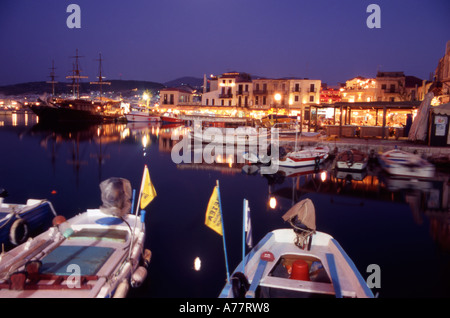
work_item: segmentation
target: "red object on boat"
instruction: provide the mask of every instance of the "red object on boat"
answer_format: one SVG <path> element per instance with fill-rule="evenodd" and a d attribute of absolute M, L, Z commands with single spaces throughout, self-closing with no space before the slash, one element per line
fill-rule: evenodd
<path fill-rule="evenodd" d="M 290 278 L 293 279 L 299 280 L 308 281 L 310 280 L 309 273 L 308 264 L 303 260 L 296 260 L 292 265 L 292 273 Z"/>
<path fill-rule="evenodd" d="M 161 120 L 164 122 L 171 123 L 184 123 L 184 120 L 177 117 L 175 116 L 177 115 L 165 114 L 161 116 Z"/>

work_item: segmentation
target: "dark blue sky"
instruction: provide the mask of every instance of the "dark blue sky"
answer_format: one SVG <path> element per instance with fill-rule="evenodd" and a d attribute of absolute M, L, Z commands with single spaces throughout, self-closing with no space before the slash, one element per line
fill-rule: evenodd
<path fill-rule="evenodd" d="M 205 74 L 217 74 L 229 71 L 238 71 L 270 77 L 307 77 L 321 80 L 332 85 L 359 75 L 370 77 L 376 75 L 377 70 L 400 71 L 425 79 L 435 70 L 438 60 L 444 55 L 446 42 L 450 39 L 450 0 L 444 0 L 248 0 L 133 0 L 129 1 L 107 0 L 0 0 L 0 85 L 47 80 L 52 59 L 54 59 L 59 82 L 64 81 L 72 67 L 71 57 L 78 47 L 84 72 L 93 81 L 99 69 L 96 60 L 100 51 L 104 57 L 103 71 L 107 79 L 131 79 L 164 82 L 183 76 L 201 77 Z M 68 29 L 66 8 L 71 2 L 81 6 L 81 29 Z M 366 8 L 373 2 L 381 7 L 381 29 L 368 29 Z"/>

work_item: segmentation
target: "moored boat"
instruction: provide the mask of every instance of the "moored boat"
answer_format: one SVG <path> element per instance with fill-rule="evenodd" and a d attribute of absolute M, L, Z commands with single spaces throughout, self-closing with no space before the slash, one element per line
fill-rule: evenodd
<path fill-rule="evenodd" d="M 184 123 L 184 120 L 178 117 L 177 115 L 169 113 L 164 113 L 164 114 L 160 116 L 160 117 L 163 122 L 164 123 L 173 124 L 180 123 L 178 124 Z"/>
<path fill-rule="evenodd" d="M 280 229 L 270 232 L 246 255 L 244 259 L 237 267 L 225 285 L 219 296 L 221 298 L 288 298 L 331 297 L 372 298 L 373 294 L 353 262 L 336 240 L 328 234 L 316 231 L 314 206 L 311 200 L 307 199 L 297 202 L 282 218 L 291 224 L 292 229 Z"/>
<path fill-rule="evenodd" d="M 357 170 L 355 171 L 363 170 L 367 167 L 369 156 L 365 153 L 356 149 L 351 149 L 349 150 L 343 151 L 338 154 L 336 158 L 336 168 L 339 170 L 347 170 L 352 171 Z"/>
<path fill-rule="evenodd" d="M 23 243 L 31 236 L 38 233 L 40 231 L 46 230 L 51 223 L 51 219 L 57 215 L 50 201 L 44 200 L 28 199 L 26 204 L 3 203 L 3 198 L 0 198 L 0 243 L 4 244 L 8 247 L 12 246 L 16 246 Z"/>
<path fill-rule="evenodd" d="M 295 150 L 290 152 L 284 153 L 280 151 L 279 159 L 272 159 L 273 163 L 280 166 L 289 167 L 297 167 L 313 165 L 318 165 L 328 158 L 329 152 L 329 148 L 326 146 L 317 146 L 315 147 L 308 147 L 301 150 Z"/>
<path fill-rule="evenodd" d="M 271 135 L 267 129 L 243 126 L 235 128 L 228 128 L 210 127 L 202 129 L 203 130 L 193 129 L 190 133 L 192 139 L 200 141 L 203 143 L 218 144 L 227 144 L 250 145 L 257 145 L 265 140 L 269 143 Z M 249 159 L 254 160 L 250 158 L 250 156 Z"/>
<path fill-rule="evenodd" d="M 161 116 L 159 115 L 148 112 L 135 111 L 131 111 L 131 112 L 126 114 L 125 116 L 128 122 L 160 122 L 161 120 Z"/>
<path fill-rule="evenodd" d="M 143 215 L 130 214 L 131 206 L 131 187 L 127 179 L 111 178 L 101 183 L 103 205 L 98 209 L 90 209 L 67 220 L 61 216 L 54 217 L 54 226 L 43 233 L 0 256 L 0 297 L 25 298 L 31 297 L 44 298 L 53 298 L 66 297 L 70 298 L 125 297 L 130 286 L 137 287 L 143 282 L 147 274 L 146 267 L 151 255 L 150 250 L 144 250 L 145 226 Z"/>
<path fill-rule="evenodd" d="M 393 149 L 380 154 L 378 158 L 381 166 L 385 171 L 392 175 L 398 176 L 420 178 L 430 178 L 434 176 L 435 170 L 434 165 L 417 155 L 404 151 L 397 149 Z"/>
<path fill-rule="evenodd" d="M 107 121 L 116 121 L 122 114 L 119 107 L 109 103 L 100 103 L 87 100 L 77 99 L 65 99 L 63 100 L 56 100 L 52 103 L 41 103 L 38 105 L 29 105 L 29 107 L 39 118 L 39 122 L 79 122 L 83 123 L 87 122 L 94 123 L 101 123 Z"/>

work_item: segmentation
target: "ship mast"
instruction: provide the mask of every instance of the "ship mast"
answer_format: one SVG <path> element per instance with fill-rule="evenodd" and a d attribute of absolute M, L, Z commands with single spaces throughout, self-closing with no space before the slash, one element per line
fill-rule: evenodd
<path fill-rule="evenodd" d="M 55 84 L 59 82 L 55 81 L 55 73 L 54 60 L 52 60 L 52 67 L 49 69 L 51 70 L 50 75 L 51 81 L 47 81 L 46 83 L 51 83 L 52 85 L 52 96 L 56 95 L 55 94 Z"/>
<path fill-rule="evenodd" d="M 100 103 L 102 103 L 102 86 L 105 85 L 112 85 L 110 84 L 112 83 L 103 81 L 102 72 L 102 57 L 100 52 L 99 55 L 99 59 L 96 61 L 99 61 L 99 74 L 98 79 L 100 79 L 96 82 L 90 82 L 90 84 L 95 84 L 100 85 Z"/>
<path fill-rule="evenodd" d="M 74 96 L 76 92 L 76 98 L 79 99 L 80 97 L 80 92 L 79 88 L 80 84 L 80 79 L 87 78 L 89 77 L 85 76 L 81 76 L 81 71 L 79 68 L 79 63 L 78 59 L 83 56 L 78 56 L 78 49 L 76 49 L 76 55 L 71 57 L 71 58 L 75 58 L 75 62 L 73 71 L 73 75 L 66 76 L 66 78 L 72 78 L 73 80 L 73 90 Z"/>

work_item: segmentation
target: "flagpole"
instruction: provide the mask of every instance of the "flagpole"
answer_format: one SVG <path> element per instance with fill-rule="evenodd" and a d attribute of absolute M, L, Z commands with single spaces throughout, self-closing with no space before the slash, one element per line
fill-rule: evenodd
<path fill-rule="evenodd" d="M 221 215 L 222 225 L 222 234 L 224 250 L 225 259 L 226 267 L 227 280 L 229 283 L 230 279 L 228 263 L 226 245 L 225 235 L 224 226 L 224 222 L 222 214 L 222 209 L 220 193 L 219 182 L 220 181 L 216 180 L 218 195 L 219 206 L 219 210 Z"/>
<path fill-rule="evenodd" d="M 244 199 L 243 204 L 243 218 L 242 237 L 242 264 L 243 264 L 242 268 L 242 272 L 245 276 L 245 257 L 246 233 L 246 226 L 247 220 L 246 216 L 247 212 L 247 201 L 248 200 Z"/>
<path fill-rule="evenodd" d="M 144 165 L 144 171 L 141 183 L 141 186 L 138 199 L 138 203 L 137 203 L 135 215 L 137 216 L 137 214 L 139 209 L 142 193 L 144 186 L 145 177 L 146 169 L 145 170 L 146 165 Z"/>

